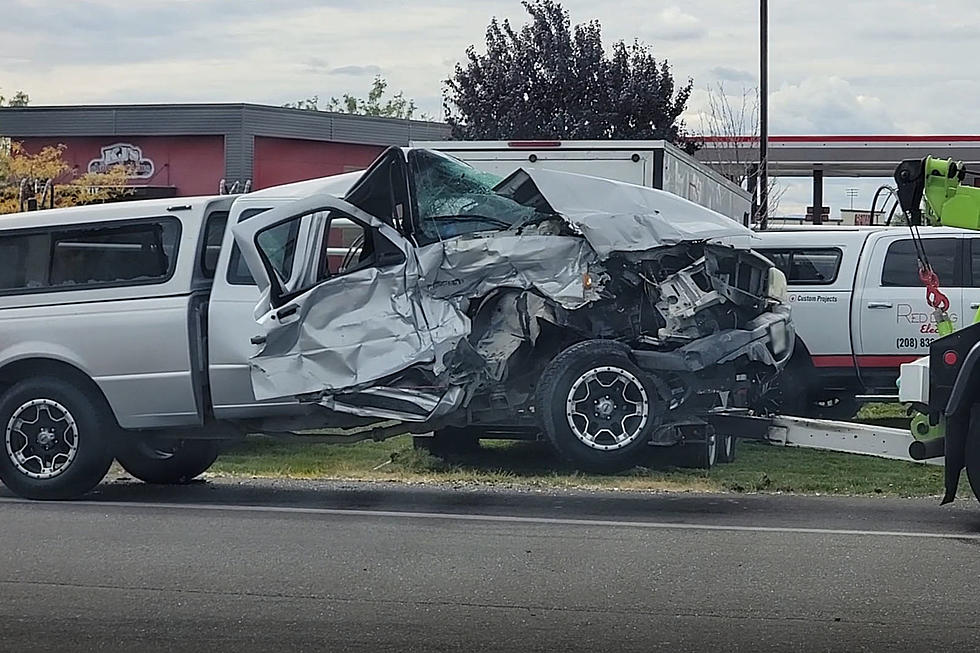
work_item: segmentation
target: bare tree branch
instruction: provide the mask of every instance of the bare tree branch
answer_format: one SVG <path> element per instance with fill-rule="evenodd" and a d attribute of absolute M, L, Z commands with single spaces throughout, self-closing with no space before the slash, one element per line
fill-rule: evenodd
<path fill-rule="evenodd" d="M 775 213 L 786 190 L 775 177 L 771 177 L 764 181 L 758 178 L 759 118 L 759 89 L 743 87 L 740 96 L 730 96 L 722 82 L 707 88 L 707 109 L 699 115 L 698 143 L 702 146 L 698 153 L 699 160 L 735 183 L 747 188 L 757 187 L 763 183 L 768 192 L 770 214 Z"/>

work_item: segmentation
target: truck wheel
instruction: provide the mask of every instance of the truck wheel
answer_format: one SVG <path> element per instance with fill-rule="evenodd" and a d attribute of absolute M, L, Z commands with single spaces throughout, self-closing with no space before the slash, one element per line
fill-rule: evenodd
<path fill-rule="evenodd" d="M 725 435 L 717 435 L 715 436 L 719 443 L 717 459 L 717 463 L 731 463 L 735 461 L 736 455 L 736 448 L 737 438 L 730 433 Z"/>
<path fill-rule="evenodd" d="M 859 404 L 853 396 L 837 396 L 832 398 L 814 403 L 811 412 L 815 418 L 840 421 L 847 421 L 853 419 L 860 408 Z"/>
<path fill-rule="evenodd" d="M 980 430 L 975 428 L 976 420 L 975 415 L 970 421 L 970 428 L 967 434 L 967 441 L 965 447 L 965 461 L 966 473 L 972 490 L 977 500 L 980 501 Z M 976 407 L 974 407 L 974 415 L 976 412 Z"/>
<path fill-rule="evenodd" d="M 802 372 L 800 365 L 794 365 L 792 361 L 779 375 L 776 387 L 771 399 L 775 412 L 782 414 L 800 417 L 810 417 L 813 407 L 809 399 L 809 388 L 806 375 Z"/>
<path fill-rule="evenodd" d="M 62 500 L 75 498 L 88 492 L 101 482 L 112 463 L 111 436 L 116 427 L 101 401 L 71 384 L 54 377 L 40 377 L 17 382 L 0 397 L 0 434 L 3 446 L 0 450 L 0 481 L 16 494 L 24 498 L 46 500 Z"/>
<path fill-rule="evenodd" d="M 426 451 L 434 456 L 443 457 L 477 452 L 480 448 L 479 438 L 466 428 L 458 427 L 450 427 L 437 430 L 430 436 L 413 436 L 413 445 L 416 450 Z"/>
<path fill-rule="evenodd" d="M 210 468 L 218 457 L 218 443 L 213 440 L 162 440 L 134 437 L 122 439 L 117 446 L 115 454 L 116 459 L 128 474 L 149 484 L 182 484 L 190 481 Z"/>
<path fill-rule="evenodd" d="M 722 437 L 711 433 L 708 433 L 704 441 L 677 445 L 681 447 L 680 466 L 690 468 L 709 470 L 718 463 L 720 454 L 719 443 Z"/>
<path fill-rule="evenodd" d="M 649 454 L 648 440 L 657 422 L 656 407 L 659 403 L 657 391 L 650 379 L 631 360 L 623 346 L 607 340 L 591 340 L 573 345 L 553 359 L 545 369 L 536 391 L 536 408 L 548 439 L 561 455 L 583 470 L 605 473 L 625 470 L 640 464 Z"/>

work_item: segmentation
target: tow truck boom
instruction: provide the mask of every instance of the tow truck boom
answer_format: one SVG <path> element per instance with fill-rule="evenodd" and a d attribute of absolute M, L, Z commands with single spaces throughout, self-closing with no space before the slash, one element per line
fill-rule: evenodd
<path fill-rule="evenodd" d="M 922 361 L 902 366 L 900 394 L 903 400 L 910 400 L 928 421 L 928 426 L 912 434 L 919 439 L 924 434 L 932 435 L 919 447 L 931 457 L 945 457 L 945 489 L 944 504 L 954 500 L 964 467 L 975 496 L 980 500 L 980 324 L 979 313 L 973 324 L 954 332 L 950 321 L 947 330 L 939 329 L 942 336 L 931 343 L 928 358 L 928 383 L 921 382 L 925 371 Z M 895 178 L 900 206 L 908 218 L 914 241 L 918 242 L 918 227 L 923 225 L 956 227 L 976 231 L 980 230 L 980 189 L 962 184 L 970 171 L 960 162 L 928 157 L 924 159 L 903 161 L 896 169 Z M 921 277 L 927 288 L 927 300 L 939 313 L 940 281 L 930 266 L 922 248 L 917 247 Z"/>

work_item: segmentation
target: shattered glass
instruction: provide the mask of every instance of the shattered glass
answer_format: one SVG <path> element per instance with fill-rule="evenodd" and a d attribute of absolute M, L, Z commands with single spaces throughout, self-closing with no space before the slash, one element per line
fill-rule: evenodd
<path fill-rule="evenodd" d="M 506 229 L 536 217 L 534 210 L 496 192 L 493 187 L 501 180 L 490 173 L 482 172 L 446 155 L 424 150 L 414 150 L 409 157 L 409 168 L 414 182 L 420 232 L 420 243 L 428 244 L 464 234 L 482 231 Z"/>

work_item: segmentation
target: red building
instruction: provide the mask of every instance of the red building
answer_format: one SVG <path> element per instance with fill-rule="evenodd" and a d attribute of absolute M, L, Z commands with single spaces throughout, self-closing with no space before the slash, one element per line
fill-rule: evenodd
<path fill-rule="evenodd" d="M 247 104 L 196 104 L 182 105 L 48 106 L 0 109 L 0 133 L 22 143 L 27 152 L 35 152 L 49 145 L 66 145 L 65 159 L 79 172 L 96 171 L 117 163 L 126 163 L 135 170 L 129 183 L 138 188 L 137 197 L 183 196 L 218 193 L 222 188 L 259 188 L 365 168 L 388 145 L 407 145 L 410 140 L 446 140 L 450 134 L 445 124 L 311 111 Z"/>

